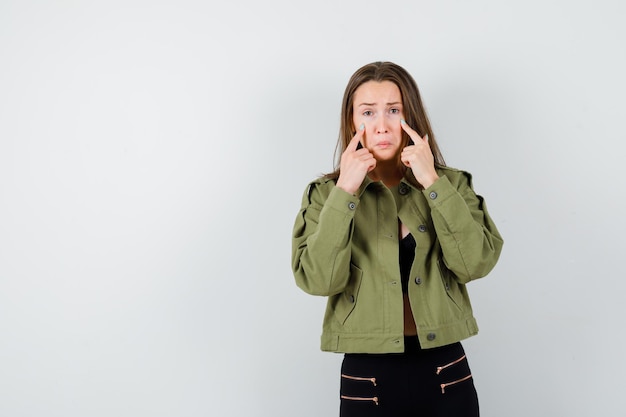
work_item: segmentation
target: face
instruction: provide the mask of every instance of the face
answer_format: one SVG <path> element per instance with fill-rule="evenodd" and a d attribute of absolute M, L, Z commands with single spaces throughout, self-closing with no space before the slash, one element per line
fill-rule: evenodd
<path fill-rule="evenodd" d="M 365 125 L 364 139 L 362 144 L 372 153 L 377 161 L 384 161 L 395 160 L 400 150 L 402 131 L 400 121 L 404 118 L 401 93 L 397 85 L 390 81 L 369 81 L 357 87 L 353 99 L 353 121 L 354 129 L 357 130 L 361 124 Z"/>

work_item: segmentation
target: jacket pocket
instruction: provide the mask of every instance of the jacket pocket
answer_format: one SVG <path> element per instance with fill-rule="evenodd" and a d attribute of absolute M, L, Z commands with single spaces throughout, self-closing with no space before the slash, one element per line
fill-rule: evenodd
<path fill-rule="evenodd" d="M 360 288 L 362 280 L 363 271 L 351 263 L 350 270 L 350 279 L 348 285 L 343 292 L 334 297 L 336 302 L 334 307 L 335 315 L 338 321 L 343 325 L 347 320 L 354 309 L 358 301 Z"/>
<path fill-rule="evenodd" d="M 453 272 L 449 270 L 442 260 L 438 260 L 437 263 L 441 278 L 442 284 L 449 299 L 458 309 L 462 311 L 465 304 L 464 299 L 460 285 L 457 281 L 455 276 Z"/>

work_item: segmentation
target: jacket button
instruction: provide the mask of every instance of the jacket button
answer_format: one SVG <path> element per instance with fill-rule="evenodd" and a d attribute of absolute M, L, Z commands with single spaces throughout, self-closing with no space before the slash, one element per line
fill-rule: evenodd
<path fill-rule="evenodd" d="M 399 188 L 399 194 L 404 195 L 408 194 L 410 189 L 409 188 L 406 184 L 402 183 L 400 183 Z"/>
<path fill-rule="evenodd" d="M 415 283 L 418 285 L 421 285 L 422 281 L 420 277 L 416 277 L 415 279 Z"/>
<path fill-rule="evenodd" d="M 422 232 L 426 232 L 427 229 L 425 225 L 419 225 L 418 227 L 418 231 L 424 233 Z"/>
<path fill-rule="evenodd" d="M 436 338 L 436 334 L 434 333 L 429 333 L 427 336 L 427 340 L 430 341 L 434 341 Z"/>
<path fill-rule="evenodd" d="M 350 295 L 349 298 L 350 302 L 353 303 L 355 302 L 355 298 L 354 295 Z"/>
<path fill-rule="evenodd" d="M 433 191 L 429 193 L 429 198 L 433 200 L 437 198 L 438 194 L 434 191 Z"/>
<path fill-rule="evenodd" d="M 357 205 L 353 202 L 349 202 L 348 204 L 348 208 L 351 210 L 355 210 L 356 206 Z"/>

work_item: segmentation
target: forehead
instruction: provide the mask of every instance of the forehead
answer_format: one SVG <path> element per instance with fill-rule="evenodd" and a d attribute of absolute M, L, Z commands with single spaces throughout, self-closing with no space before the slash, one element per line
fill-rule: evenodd
<path fill-rule="evenodd" d="M 360 85 L 355 91 L 353 101 L 355 106 L 363 104 L 376 104 L 399 103 L 402 101 L 401 93 L 397 85 L 390 81 L 369 81 Z"/>

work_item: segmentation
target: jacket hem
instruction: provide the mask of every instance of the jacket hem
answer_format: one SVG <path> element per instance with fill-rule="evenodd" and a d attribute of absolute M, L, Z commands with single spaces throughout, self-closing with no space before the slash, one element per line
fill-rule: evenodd
<path fill-rule="evenodd" d="M 350 334 L 330 332 L 324 332 L 321 337 L 321 350 L 326 352 L 345 353 L 404 353 L 404 334 Z M 432 328 L 420 326 L 418 330 L 418 338 L 423 349 L 434 348 L 451 344 L 468 338 L 478 333 L 477 323 L 474 317 L 470 317 L 451 324 Z"/>

